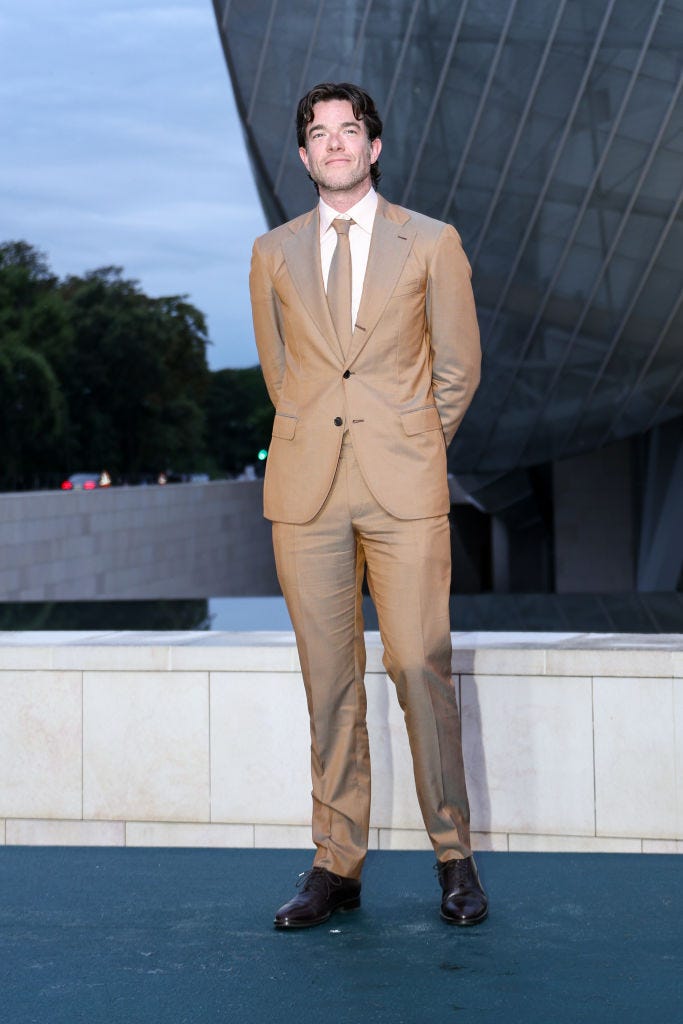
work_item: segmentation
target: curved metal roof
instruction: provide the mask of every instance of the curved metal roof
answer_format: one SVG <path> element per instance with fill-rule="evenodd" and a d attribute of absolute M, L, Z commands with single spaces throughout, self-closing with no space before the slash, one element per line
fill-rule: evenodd
<path fill-rule="evenodd" d="M 217 19 L 264 206 L 272 225 L 312 207 L 316 198 L 298 158 L 293 118 L 299 97 L 318 81 L 359 81 L 374 97 L 384 121 L 381 191 L 391 200 L 456 224 L 471 260 L 485 356 L 483 382 L 449 455 L 458 473 L 496 474 L 565 457 L 643 432 L 683 413 L 683 0 L 369 0 L 213 0 Z"/>

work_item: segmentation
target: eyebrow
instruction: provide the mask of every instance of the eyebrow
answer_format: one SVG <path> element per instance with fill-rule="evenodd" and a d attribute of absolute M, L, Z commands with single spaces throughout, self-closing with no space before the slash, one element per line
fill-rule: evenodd
<path fill-rule="evenodd" d="M 347 121 L 340 124 L 340 128 L 351 127 L 360 127 L 363 123 L 359 121 L 354 120 L 352 121 Z M 308 131 L 309 134 L 317 130 L 324 130 L 328 127 L 321 123 L 309 126 Z"/>

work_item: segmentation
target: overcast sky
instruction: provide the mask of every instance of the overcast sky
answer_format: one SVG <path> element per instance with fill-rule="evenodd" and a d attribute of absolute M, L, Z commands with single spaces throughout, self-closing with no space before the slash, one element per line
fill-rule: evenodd
<path fill-rule="evenodd" d="M 43 251 L 59 276 L 117 264 L 151 296 L 185 293 L 207 316 L 210 338 L 209 359 L 212 369 L 253 365 L 257 360 L 249 312 L 247 276 L 252 239 L 266 228 L 251 174 L 210 0 L 0 0 L 0 241 L 22 238 Z"/>

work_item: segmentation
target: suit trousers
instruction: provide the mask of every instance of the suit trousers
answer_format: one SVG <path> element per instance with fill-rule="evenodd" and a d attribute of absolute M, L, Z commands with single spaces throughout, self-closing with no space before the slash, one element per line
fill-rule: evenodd
<path fill-rule="evenodd" d="M 303 525 L 273 522 L 273 540 L 278 576 L 295 631 L 310 717 L 313 839 L 317 848 L 314 863 L 344 877 L 359 878 L 367 850 L 370 809 L 370 757 L 366 724 L 365 663 L 361 590 L 364 570 L 377 612 L 386 670 L 395 685 L 407 727 L 418 799 L 425 826 L 439 861 L 470 856 L 469 810 L 463 766 L 459 714 L 452 680 L 449 605 L 451 561 L 448 516 L 403 521 L 390 515 L 374 499 L 360 471 L 347 432 L 330 493 L 316 518 Z"/>

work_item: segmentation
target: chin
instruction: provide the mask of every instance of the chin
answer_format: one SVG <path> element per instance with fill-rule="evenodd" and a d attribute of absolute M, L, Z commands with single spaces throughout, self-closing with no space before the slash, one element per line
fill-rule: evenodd
<path fill-rule="evenodd" d="M 343 182 L 327 182 L 321 186 L 330 191 L 346 191 L 355 186 L 353 183 Z"/>
<path fill-rule="evenodd" d="M 320 180 L 316 183 L 321 187 L 330 191 L 346 191 L 354 188 L 361 183 L 364 179 L 357 176 L 350 176 L 341 178 Z"/>

